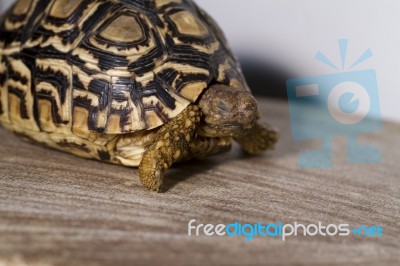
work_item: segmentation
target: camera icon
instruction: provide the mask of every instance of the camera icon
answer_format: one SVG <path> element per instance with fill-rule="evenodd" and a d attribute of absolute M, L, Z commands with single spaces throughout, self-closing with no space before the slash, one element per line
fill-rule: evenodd
<path fill-rule="evenodd" d="M 378 163 L 381 159 L 380 149 L 364 144 L 359 144 L 357 139 L 360 134 L 376 132 L 382 129 L 376 74 L 374 70 L 362 70 L 310 77 L 291 79 L 286 82 L 293 140 L 302 141 L 320 139 L 322 143 L 320 150 L 311 150 L 303 152 L 300 156 L 299 163 L 301 168 L 332 168 L 333 162 L 332 139 L 344 135 L 347 139 L 347 162 L 352 163 Z"/>

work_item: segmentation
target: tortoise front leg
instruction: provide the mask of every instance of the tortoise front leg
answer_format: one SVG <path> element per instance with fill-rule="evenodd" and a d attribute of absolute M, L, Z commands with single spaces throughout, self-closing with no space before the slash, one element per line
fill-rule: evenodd
<path fill-rule="evenodd" d="M 252 155 L 256 155 L 260 154 L 266 150 L 273 149 L 275 145 L 279 138 L 279 134 L 277 130 L 274 129 L 267 125 L 262 125 L 258 123 L 254 123 L 256 124 L 248 131 L 248 133 L 243 136 L 237 137 L 235 139 L 241 146 L 243 150 L 247 153 Z"/>
<path fill-rule="evenodd" d="M 173 163 L 189 157 L 190 149 L 190 144 L 196 137 L 196 129 L 200 121 L 201 112 L 197 106 L 190 105 L 179 115 L 161 127 L 156 136 L 153 144 L 147 149 L 139 166 L 140 179 L 143 185 L 150 190 L 154 191 L 161 192 L 163 181 L 163 176 L 165 172 Z"/>

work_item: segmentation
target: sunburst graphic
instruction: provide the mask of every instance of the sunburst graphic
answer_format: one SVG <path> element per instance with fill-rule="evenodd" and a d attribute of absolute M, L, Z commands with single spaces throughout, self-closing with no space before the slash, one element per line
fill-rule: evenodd
<path fill-rule="evenodd" d="M 341 66 L 340 68 L 337 66 L 325 55 L 321 52 L 319 50 L 314 58 L 326 65 L 336 70 L 340 69 L 345 70 L 346 68 L 347 51 L 348 45 L 348 39 L 339 39 L 338 42 L 340 51 L 341 59 Z M 373 56 L 372 50 L 368 49 L 363 53 L 361 54 L 357 60 L 348 67 L 348 69 L 351 69 L 360 64 L 368 59 Z"/>
<path fill-rule="evenodd" d="M 345 39 L 338 40 L 341 61 L 336 64 L 320 51 L 316 53 L 315 59 L 335 70 L 335 73 L 313 76 L 295 78 L 287 80 L 287 90 L 293 140 L 306 141 L 320 139 L 321 147 L 315 150 L 308 150 L 301 153 L 299 159 L 299 167 L 304 168 L 333 168 L 333 139 L 338 136 L 347 136 L 346 158 L 348 163 L 352 164 L 369 163 L 379 163 L 381 159 L 380 149 L 371 145 L 358 142 L 358 136 L 364 133 L 371 133 L 380 131 L 382 127 L 380 115 L 379 95 L 375 69 L 351 70 L 373 56 L 372 51 L 367 49 L 353 62 L 347 58 L 349 40 Z"/>

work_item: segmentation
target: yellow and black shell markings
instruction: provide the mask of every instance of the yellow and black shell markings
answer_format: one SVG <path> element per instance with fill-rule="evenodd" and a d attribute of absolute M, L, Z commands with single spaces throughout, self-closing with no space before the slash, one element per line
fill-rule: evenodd
<path fill-rule="evenodd" d="M 179 114 L 191 103 L 195 102 L 204 89 L 213 81 L 247 90 L 247 86 L 218 26 L 200 9 L 191 1 L 183 0 L 20 0 L 0 19 L 0 122 L 6 127 L 57 148 L 78 148 L 80 154 L 98 154 L 104 151 L 104 146 L 119 134 L 153 129 L 164 124 Z M 101 157 L 109 160 L 110 154 L 102 153 Z"/>

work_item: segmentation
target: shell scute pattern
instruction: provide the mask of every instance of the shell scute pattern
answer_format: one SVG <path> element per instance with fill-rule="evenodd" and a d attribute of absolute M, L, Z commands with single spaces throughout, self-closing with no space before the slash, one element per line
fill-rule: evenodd
<path fill-rule="evenodd" d="M 218 82 L 242 89 L 247 87 L 221 32 L 212 20 L 191 1 L 157 0 L 153 1 L 123 0 L 106 1 L 98 0 L 20 0 L 2 18 L 0 28 L 0 121 L 19 131 L 27 131 L 71 134 L 88 139 L 94 134 L 120 134 L 152 129 L 164 124 L 179 114 L 191 103 L 195 102 L 204 89 L 212 82 Z"/>

